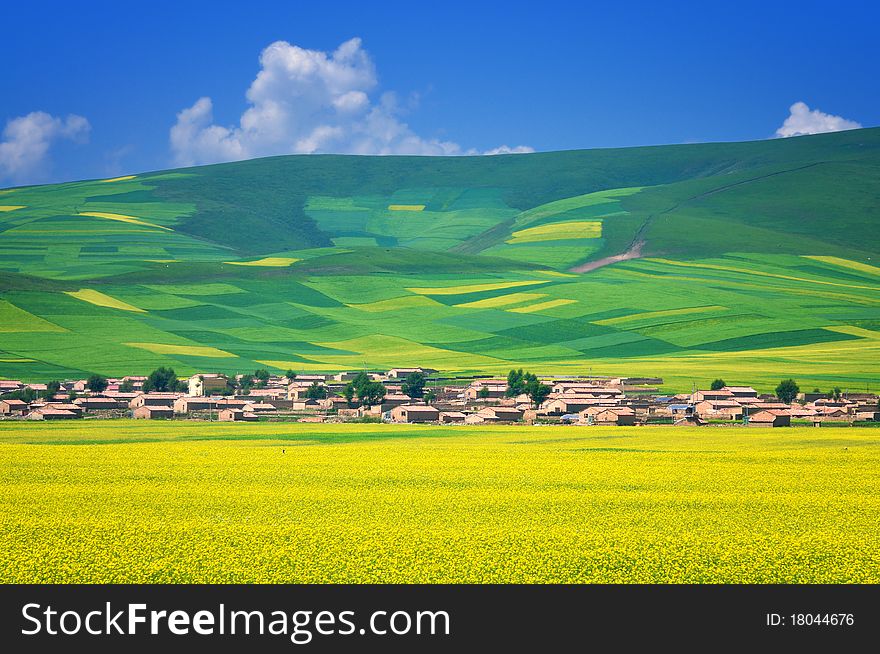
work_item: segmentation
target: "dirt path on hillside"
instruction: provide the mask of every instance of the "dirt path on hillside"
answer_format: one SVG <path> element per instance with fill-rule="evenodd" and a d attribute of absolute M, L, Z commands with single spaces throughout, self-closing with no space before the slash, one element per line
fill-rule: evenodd
<path fill-rule="evenodd" d="M 640 258 L 643 247 L 645 243 L 644 240 L 639 240 L 631 246 L 628 250 L 623 253 L 606 257 L 601 259 L 583 264 L 570 269 L 570 272 L 579 273 L 585 273 L 611 264 L 633 259 Z"/>
<path fill-rule="evenodd" d="M 819 161 L 789 169 L 773 172 L 721 186 L 682 200 L 671 207 L 656 214 L 649 215 L 637 231 L 628 249 L 623 253 L 606 257 L 571 268 L 568 272 L 579 273 L 590 272 L 602 267 L 623 261 L 640 258 L 646 242 L 643 236 L 655 218 L 673 212 L 686 203 L 701 199 L 743 185 L 766 179 L 772 177 L 809 168 L 828 162 Z"/>

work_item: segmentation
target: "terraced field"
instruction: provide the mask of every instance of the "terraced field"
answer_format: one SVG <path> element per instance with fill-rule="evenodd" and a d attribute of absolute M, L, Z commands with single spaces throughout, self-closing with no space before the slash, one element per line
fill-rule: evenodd
<path fill-rule="evenodd" d="M 264 365 L 277 370 L 328 371 L 349 367 L 427 366 L 461 373 L 498 373 L 518 365 L 545 372 L 663 376 L 668 390 L 684 390 L 719 377 L 769 390 L 783 377 L 795 376 L 803 387 L 838 385 L 860 390 L 880 383 L 880 249 L 874 237 L 880 202 L 880 130 L 873 129 L 785 140 L 490 157 L 283 157 L 50 186 L 7 189 L 0 219 L 0 376 L 38 380 L 97 372 L 108 375 L 142 373 L 169 364 L 182 375 L 195 371 L 247 371 Z M 623 252 L 641 242 L 641 256 L 578 275 L 572 268 Z"/>
<path fill-rule="evenodd" d="M 879 583 L 880 543 L 876 522 L 880 501 L 878 430 L 860 428 L 775 430 L 750 428 L 452 427 L 198 423 L 141 421 L 93 421 L 89 424 L 0 423 L 0 574 L 6 582 L 168 583 L 172 582 L 597 583 Z"/>

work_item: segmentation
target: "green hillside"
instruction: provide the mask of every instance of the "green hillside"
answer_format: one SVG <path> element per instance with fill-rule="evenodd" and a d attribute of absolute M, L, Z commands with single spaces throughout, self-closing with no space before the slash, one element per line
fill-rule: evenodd
<path fill-rule="evenodd" d="M 0 377 L 36 380 L 98 372 L 110 375 L 145 373 L 157 365 L 171 365 L 178 371 L 244 371 L 263 366 L 304 371 L 417 364 L 459 372 L 494 373 L 519 364 L 544 373 L 662 375 L 671 390 L 717 378 L 770 388 L 783 376 L 795 376 L 803 386 L 839 384 L 860 390 L 880 383 L 880 241 L 873 236 L 880 211 L 880 128 L 824 135 L 745 143 L 684 145 L 484 157 L 416 157 L 288 156 L 91 181 L 0 190 Z M 586 270 L 628 252 L 615 263 Z"/>

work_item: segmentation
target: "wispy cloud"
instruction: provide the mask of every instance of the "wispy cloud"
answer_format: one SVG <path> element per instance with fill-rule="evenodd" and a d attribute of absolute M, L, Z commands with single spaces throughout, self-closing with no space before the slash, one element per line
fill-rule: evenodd
<path fill-rule="evenodd" d="M 80 143 L 88 141 L 90 125 L 86 118 L 72 114 L 63 119 L 41 111 L 36 111 L 7 121 L 0 144 L 0 179 L 10 180 L 16 183 L 28 183 L 42 180 L 46 176 L 50 149 L 54 142 L 61 140 L 69 140 Z"/>
<path fill-rule="evenodd" d="M 811 109 L 805 102 L 797 102 L 790 106 L 790 114 L 776 132 L 776 137 L 789 137 L 857 129 L 863 127 L 860 123 L 838 116 L 825 113 L 817 109 Z"/>
<path fill-rule="evenodd" d="M 291 153 L 408 154 L 431 155 L 481 154 L 475 150 L 466 150 L 455 142 L 421 137 L 404 122 L 395 94 L 388 92 L 377 95 L 378 79 L 374 64 L 358 38 L 352 38 L 332 52 L 306 49 L 281 40 L 273 43 L 261 52 L 260 70 L 245 94 L 249 104 L 236 126 L 222 126 L 213 123 L 213 104 L 211 98 L 203 97 L 178 113 L 176 122 L 170 131 L 170 142 L 175 161 L 178 165 L 191 165 Z M 485 153 L 490 154 L 532 152 L 529 146 L 501 146 Z"/>

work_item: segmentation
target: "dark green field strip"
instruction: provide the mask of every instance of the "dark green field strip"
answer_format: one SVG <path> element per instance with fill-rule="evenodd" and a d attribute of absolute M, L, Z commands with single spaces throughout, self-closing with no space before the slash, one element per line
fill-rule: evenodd
<path fill-rule="evenodd" d="M 504 330 L 496 332 L 499 336 L 506 336 L 541 343 L 554 343 L 615 332 L 612 328 L 596 325 L 586 321 L 562 319 L 552 319 L 541 323 Z"/>
<path fill-rule="evenodd" d="M 431 299 L 447 306 L 452 306 L 474 302 L 482 300 L 505 296 L 517 293 L 540 293 L 556 284 L 555 279 L 552 283 L 536 284 L 532 284 L 508 288 L 457 294 L 451 295 L 428 295 Z"/>
<path fill-rule="evenodd" d="M 693 349 L 716 351 L 743 351 L 798 346 L 819 343 L 852 340 L 857 340 L 859 337 L 853 335 L 821 329 L 806 329 L 800 330 L 771 332 L 705 343 L 693 347 Z"/>

